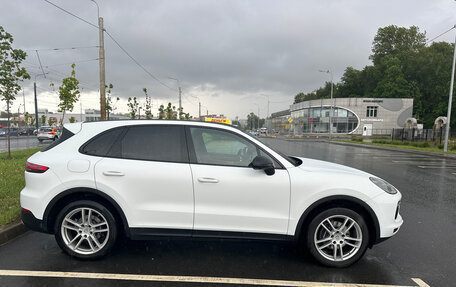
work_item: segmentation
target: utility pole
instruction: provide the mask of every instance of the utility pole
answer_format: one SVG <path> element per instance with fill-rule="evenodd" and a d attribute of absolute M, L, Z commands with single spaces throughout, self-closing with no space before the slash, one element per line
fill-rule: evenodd
<path fill-rule="evenodd" d="M 38 120 L 38 107 L 37 100 L 36 83 L 36 77 L 35 75 L 34 90 L 34 96 L 35 112 L 35 125 L 37 132 L 39 127 Z"/>
<path fill-rule="evenodd" d="M 182 100 L 181 98 L 182 90 L 181 88 L 179 79 L 171 77 L 168 77 L 168 78 L 176 81 L 178 85 L 179 101 L 178 115 L 178 119 L 181 120 L 182 106 Z"/>
<path fill-rule="evenodd" d="M 180 84 L 178 88 L 179 92 L 179 120 L 183 119 L 182 118 L 181 116 L 182 112 L 182 96 L 181 98 L 182 91 L 180 86 Z"/>
<path fill-rule="evenodd" d="M 199 119 L 201 122 L 201 103 L 199 100 Z"/>
<path fill-rule="evenodd" d="M 99 28 L 99 58 L 100 80 L 100 112 L 101 120 L 106 120 L 106 106 L 105 85 L 105 58 L 104 43 L 104 39 L 103 18 L 101 17 L 98 18 Z"/>
<path fill-rule="evenodd" d="M 455 44 L 453 60 L 452 67 L 451 79 L 450 90 L 448 106 L 447 117 L 447 122 L 445 132 L 444 151 L 445 152 L 447 152 L 448 146 L 449 135 L 450 125 L 451 116 L 452 102 L 453 91 L 454 81 L 455 70 L 456 56 L 456 37 L 455 40 Z M 456 28 L 456 25 L 453 27 Z"/>
<path fill-rule="evenodd" d="M 22 88 L 23 94 L 23 101 L 24 113 L 24 117 L 26 112 L 25 105 L 25 94 L 23 89 Z"/>
<path fill-rule="evenodd" d="M 42 74 L 35 75 L 34 88 L 34 95 L 35 113 L 35 122 L 36 130 L 38 131 L 39 126 L 38 119 L 38 112 L 37 95 L 36 78 L 39 76 L 44 76 L 45 79 L 47 74 L 49 73 L 44 73 Z"/>

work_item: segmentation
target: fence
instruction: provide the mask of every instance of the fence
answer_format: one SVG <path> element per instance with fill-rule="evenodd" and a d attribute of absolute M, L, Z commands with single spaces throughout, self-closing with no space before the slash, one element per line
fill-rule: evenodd
<path fill-rule="evenodd" d="M 437 142 L 440 144 L 442 144 L 445 138 L 445 130 L 443 129 L 433 130 L 435 129 L 425 129 L 405 128 L 400 129 L 393 129 L 391 133 L 391 140 L 400 141 L 422 142 L 426 141 L 430 141 Z M 456 131 L 450 131 L 449 138 L 456 138 Z"/>

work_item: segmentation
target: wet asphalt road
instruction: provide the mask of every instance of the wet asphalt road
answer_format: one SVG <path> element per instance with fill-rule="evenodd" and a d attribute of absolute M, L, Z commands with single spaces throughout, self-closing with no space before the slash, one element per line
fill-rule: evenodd
<path fill-rule="evenodd" d="M 41 144 L 38 140 L 36 136 L 12 136 L 10 140 L 11 142 L 11 150 L 18 150 L 32 148 L 40 147 L 44 147 L 50 144 L 52 141 L 48 140 L 44 141 Z M 0 153 L 3 152 L 8 152 L 7 138 L 5 137 L 0 137 Z"/>
<path fill-rule="evenodd" d="M 332 269 L 319 266 L 308 254 L 300 252 L 293 245 L 261 242 L 217 241 L 182 241 L 178 240 L 140 241 L 120 240 L 118 246 L 109 257 L 98 261 L 79 261 L 71 258 L 62 253 L 51 235 L 30 232 L 0 247 L 0 269 L 113 273 L 126 274 L 176 275 L 245 278 L 328 282 L 401 285 L 417 286 L 410 278 L 420 278 L 431 286 L 456 286 L 456 248 L 454 244 L 456 233 L 456 160 L 438 158 L 409 153 L 395 152 L 309 141 L 290 142 L 281 140 L 265 139 L 269 144 L 285 153 L 330 161 L 361 169 L 379 176 L 394 184 L 403 194 L 401 214 L 406 221 L 397 235 L 367 251 L 364 257 L 353 266 L 343 269 Z M 60 278 L 45 278 L 0 276 L 0 286 L 78 286 L 84 284 L 100 286 L 213 286 L 210 284 L 153 282 Z"/>

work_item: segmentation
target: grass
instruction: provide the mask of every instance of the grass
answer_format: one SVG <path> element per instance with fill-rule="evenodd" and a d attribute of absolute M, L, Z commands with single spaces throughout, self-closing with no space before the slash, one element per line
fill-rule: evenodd
<path fill-rule="evenodd" d="M 442 153 L 443 151 L 443 147 L 433 147 L 429 146 L 429 143 L 424 143 L 416 142 L 418 143 L 410 142 L 392 141 L 392 142 L 380 140 L 375 140 L 372 142 L 367 142 L 359 141 L 357 137 L 356 139 L 352 140 L 337 140 L 335 141 L 348 142 L 354 142 L 367 145 L 381 146 L 394 147 L 408 149 L 419 150 L 424 151 L 437 152 Z M 456 146 L 450 146 L 449 144 L 448 152 L 446 153 L 455 154 L 456 154 Z"/>
<path fill-rule="evenodd" d="M 28 157 L 41 149 L 39 148 L 33 148 L 35 149 L 30 149 L 15 151 L 11 151 L 12 159 L 7 159 L 8 153 L 0 153 L 0 226 L 2 226 L 15 221 L 20 218 L 20 192 L 25 185 L 24 170 L 25 172 L 25 164 Z"/>

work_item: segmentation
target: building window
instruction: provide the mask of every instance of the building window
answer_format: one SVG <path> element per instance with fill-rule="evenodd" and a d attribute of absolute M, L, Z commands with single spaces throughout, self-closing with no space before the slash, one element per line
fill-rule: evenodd
<path fill-rule="evenodd" d="M 378 107 L 376 106 L 367 106 L 366 115 L 366 117 L 377 117 L 377 115 Z"/>

